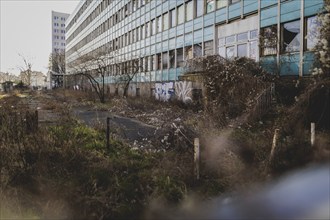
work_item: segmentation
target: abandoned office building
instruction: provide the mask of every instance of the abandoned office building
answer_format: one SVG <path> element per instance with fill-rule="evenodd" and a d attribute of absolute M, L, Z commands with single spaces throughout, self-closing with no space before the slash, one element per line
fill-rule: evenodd
<path fill-rule="evenodd" d="M 323 5 L 323 0 L 119 0 L 100 0 L 96 1 L 86 0 L 81 2 L 67 20 L 66 35 L 67 42 L 66 49 L 66 61 L 68 74 L 76 72 L 70 66 L 80 57 L 85 54 L 94 54 L 98 51 L 105 51 L 113 56 L 107 67 L 109 73 L 106 80 L 110 92 L 114 94 L 116 80 L 120 74 L 124 74 L 125 68 L 117 68 L 126 66 L 134 59 L 139 59 L 143 66 L 133 79 L 128 92 L 132 95 L 150 95 L 153 91 L 158 99 L 166 99 L 173 95 L 168 92 L 192 85 L 179 81 L 179 76 L 183 74 L 184 61 L 196 57 L 218 54 L 226 58 L 241 57 L 245 56 L 256 60 L 268 66 L 281 64 L 277 71 L 281 75 L 295 75 L 303 76 L 311 74 L 311 70 L 313 63 L 313 48 L 317 41 L 317 31 L 318 23 L 316 17 Z M 267 39 L 275 44 L 268 44 L 262 43 L 260 39 Z"/>

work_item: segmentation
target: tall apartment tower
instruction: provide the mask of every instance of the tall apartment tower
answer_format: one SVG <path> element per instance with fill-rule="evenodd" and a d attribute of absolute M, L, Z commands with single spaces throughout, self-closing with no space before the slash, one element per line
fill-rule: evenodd
<path fill-rule="evenodd" d="M 65 40 L 66 29 L 65 24 L 70 14 L 52 11 L 51 15 L 52 35 L 51 33 L 52 41 L 52 46 L 51 57 L 52 61 L 50 64 L 50 70 L 47 75 L 47 80 L 48 84 L 47 86 L 49 89 L 63 86 L 63 75 L 65 72 L 65 58 L 66 38 Z"/>
<path fill-rule="evenodd" d="M 66 33 L 65 27 L 65 23 L 70 14 L 63 13 L 59 12 L 52 11 L 52 35 L 52 52 L 65 52 L 65 47 L 66 43 L 65 38 L 65 31 Z"/>

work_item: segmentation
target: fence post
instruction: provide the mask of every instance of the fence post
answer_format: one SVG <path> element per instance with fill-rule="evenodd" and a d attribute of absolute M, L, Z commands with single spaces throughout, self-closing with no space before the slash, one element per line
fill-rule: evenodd
<path fill-rule="evenodd" d="M 275 129 L 275 132 L 273 138 L 272 147 L 270 155 L 269 162 L 271 162 L 273 160 L 275 149 L 277 145 L 277 141 L 279 133 L 279 129 Z"/>
<path fill-rule="evenodd" d="M 107 124 L 106 135 L 106 145 L 107 149 L 110 149 L 110 117 L 107 117 L 106 124 Z"/>
<path fill-rule="evenodd" d="M 38 110 L 36 110 L 35 113 L 35 128 L 34 128 L 36 132 L 38 129 Z"/>
<path fill-rule="evenodd" d="M 311 146 L 313 147 L 315 143 L 315 123 L 312 122 L 311 125 Z"/>
<path fill-rule="evenodd" d="M 199 168 L 200 162 L 200 147 L 199 138 L 195 138 L 194 141 L 194 169 L 195 167 L 194 172 L 195 170 L 196 179 L 199 180 L 200 176 L 200 166 Z"/>

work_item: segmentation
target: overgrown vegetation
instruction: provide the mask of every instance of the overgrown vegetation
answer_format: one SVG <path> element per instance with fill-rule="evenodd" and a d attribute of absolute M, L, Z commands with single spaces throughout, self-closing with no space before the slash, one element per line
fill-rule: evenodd
<path fill-rule="evenodd" d="M 200 69 L 201 74 L 205 90 L 206 99 L 205 108 L 211 117 L 216 120 L 217 124 L 223 126 L 228 122 L 228 119 L 232 119 L 237 117 L 250 110 L 255 106 L 257 96 L 267 88 L 274 79 L 262 69 L 254 60 L 246 58 L 240 58 L 229 60 L 217 55 L 216 56 L 212 56 L 196 58 L 189 62 L 190 68 L 188 69 Z"/>
<path fill-rule="evenodd" d="M 63 111 L 61 121 L 52 126 L 42 127 L 33 132 L 27 129 L 25 111 L 19 96 L 7 96 L 0 100 L 0 146 L 1 188 L 0 199 L 6 203 L 1 206 L 3 217 L 22 218 L 107 219 L 144 219 L 149 213 L 150 205 L 156 203 L 177 206 L 191 194 L 198 194 L 202 200 L 247 187 L 252 183 L 264 181 L 270 173 L 275 176 L 313 162 L 329 162 L 330 143 L 329 130 L 329 99 L 330 83 L 327 79 L 314 83 L 314 79 L 290 79 L 278 81 L 268 77 L 249 60 L 239 59 L 232 61 L 221 61 L 218 67 L 208 60 L 212 72 L 205 79 L 208 89 L 208 101 L 206 111 L 192 111 L 186 106 L 169 103 L 164 104 L 144 99 L 112 99 L 112 103 L 95 105 L 87 94 L 79 91 L 69 92 L 60 90 L 50 99 L 57 103 L 71 103 L 60 106 L 64 108 L 85 103 L 104 111 L 108 111 L 128 117 L 133 117 L 152 125 L 163 129 L 163 133 L 155 135 L 155 140 L 150 140 L 154 148 L 143 149 L 111 137 L 110 149 L 106 148 L 104 127 L 88 127 L 78 122 L 70 116 L 69 109 L 58 108 L 49 99 L 45 108 Z M 277 104 L 256 120 L 234 120 L 254 111 L 255 97 L 273 80 L 276 84 L 276 96 Z M 193 172 L 193 137 L 201 136 L 201 179 L 196 182 Z M 273 160 L 269 159 L 274 132 L 276 128 L 280 129 L 278 141 Z M 310 144 L 310 122 L 316 122 L 317 138 L 314 148 Z M 222 120 L 217 121 L 208 117 L 212 114 Z M 213 89 L 220 93 L 224 100 L 218 98 Z M 214 129 L 213 125 L 225 128 L 221 130 Z M 229 75 L 226 71 L 234 71 L 234 76 Z M 215 79 L 215 84 L 211 81 L 212 74 Z"/>
<path fill-rule="evenodd" d="M 316 66 L 319 66 L 314 69 L 314 74 L 316 75 L 320 75 L 325 77 L 329 77 L 330 75 L 330 0 L 324 0 L 324 6 L 323 11 L 319 14 L 318 19 L 320 23 L 320 32 L 319 39 L 320 39 L 316 47 L 316 57 L 319 62 Z"/>
<path fill-rule="evenodd" d="M 11 107 L 19 102 L 18 98 L 11 97 L 4 100 L 0 109 L 0 118 L 1 125 L 0 129 L 1 181 L 1 201 L 5 201 L 5 205 L 1 207 L 2 217 L 9 218 L 39 217 L 44 218 L 95 219 L 112 219 L 142 218 L 145 209 L 150 200 L 161 198 L 169 202 L 178 202 L 186 195 L 188 185 L 192 185 L 193 179 L 191 170 L 192 164 L 191 153 L 173 150 L 166 152 L 148 152 L 132 148 L 116 140 L 111 139 L 111 148 L 106 150 L 104 130 L 96 130 L 80 124 L 71 118 L 64 118 L 60 125 L 40 129 L 32 133 L 27 132 L 26 128 L 25 113 Z"/>

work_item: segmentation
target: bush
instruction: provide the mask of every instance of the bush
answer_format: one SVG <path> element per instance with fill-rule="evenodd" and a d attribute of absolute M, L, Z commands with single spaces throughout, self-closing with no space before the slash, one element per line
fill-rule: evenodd
<path fill-rule="evenodd" d="M 239 116 L 253 106 L 254 106 L 255 99 L 269 84 L 272 80 L 272 77 L 265 72 L 254 60 L 247 58 L 238 58 L 231 60 L 226 59 L 219 56 L 209 56 L 207 57 L 195 58 L 187 64 L 192 66 L 187 69 L 192 69 L 196 66 L 197 69 L 203 69 L 200 70 L 206 92 L 206 109 L 210 114 L 216 116 L 214 117 L 221 126 L 225 125 L 228 118 L 234 118 Z"/>

